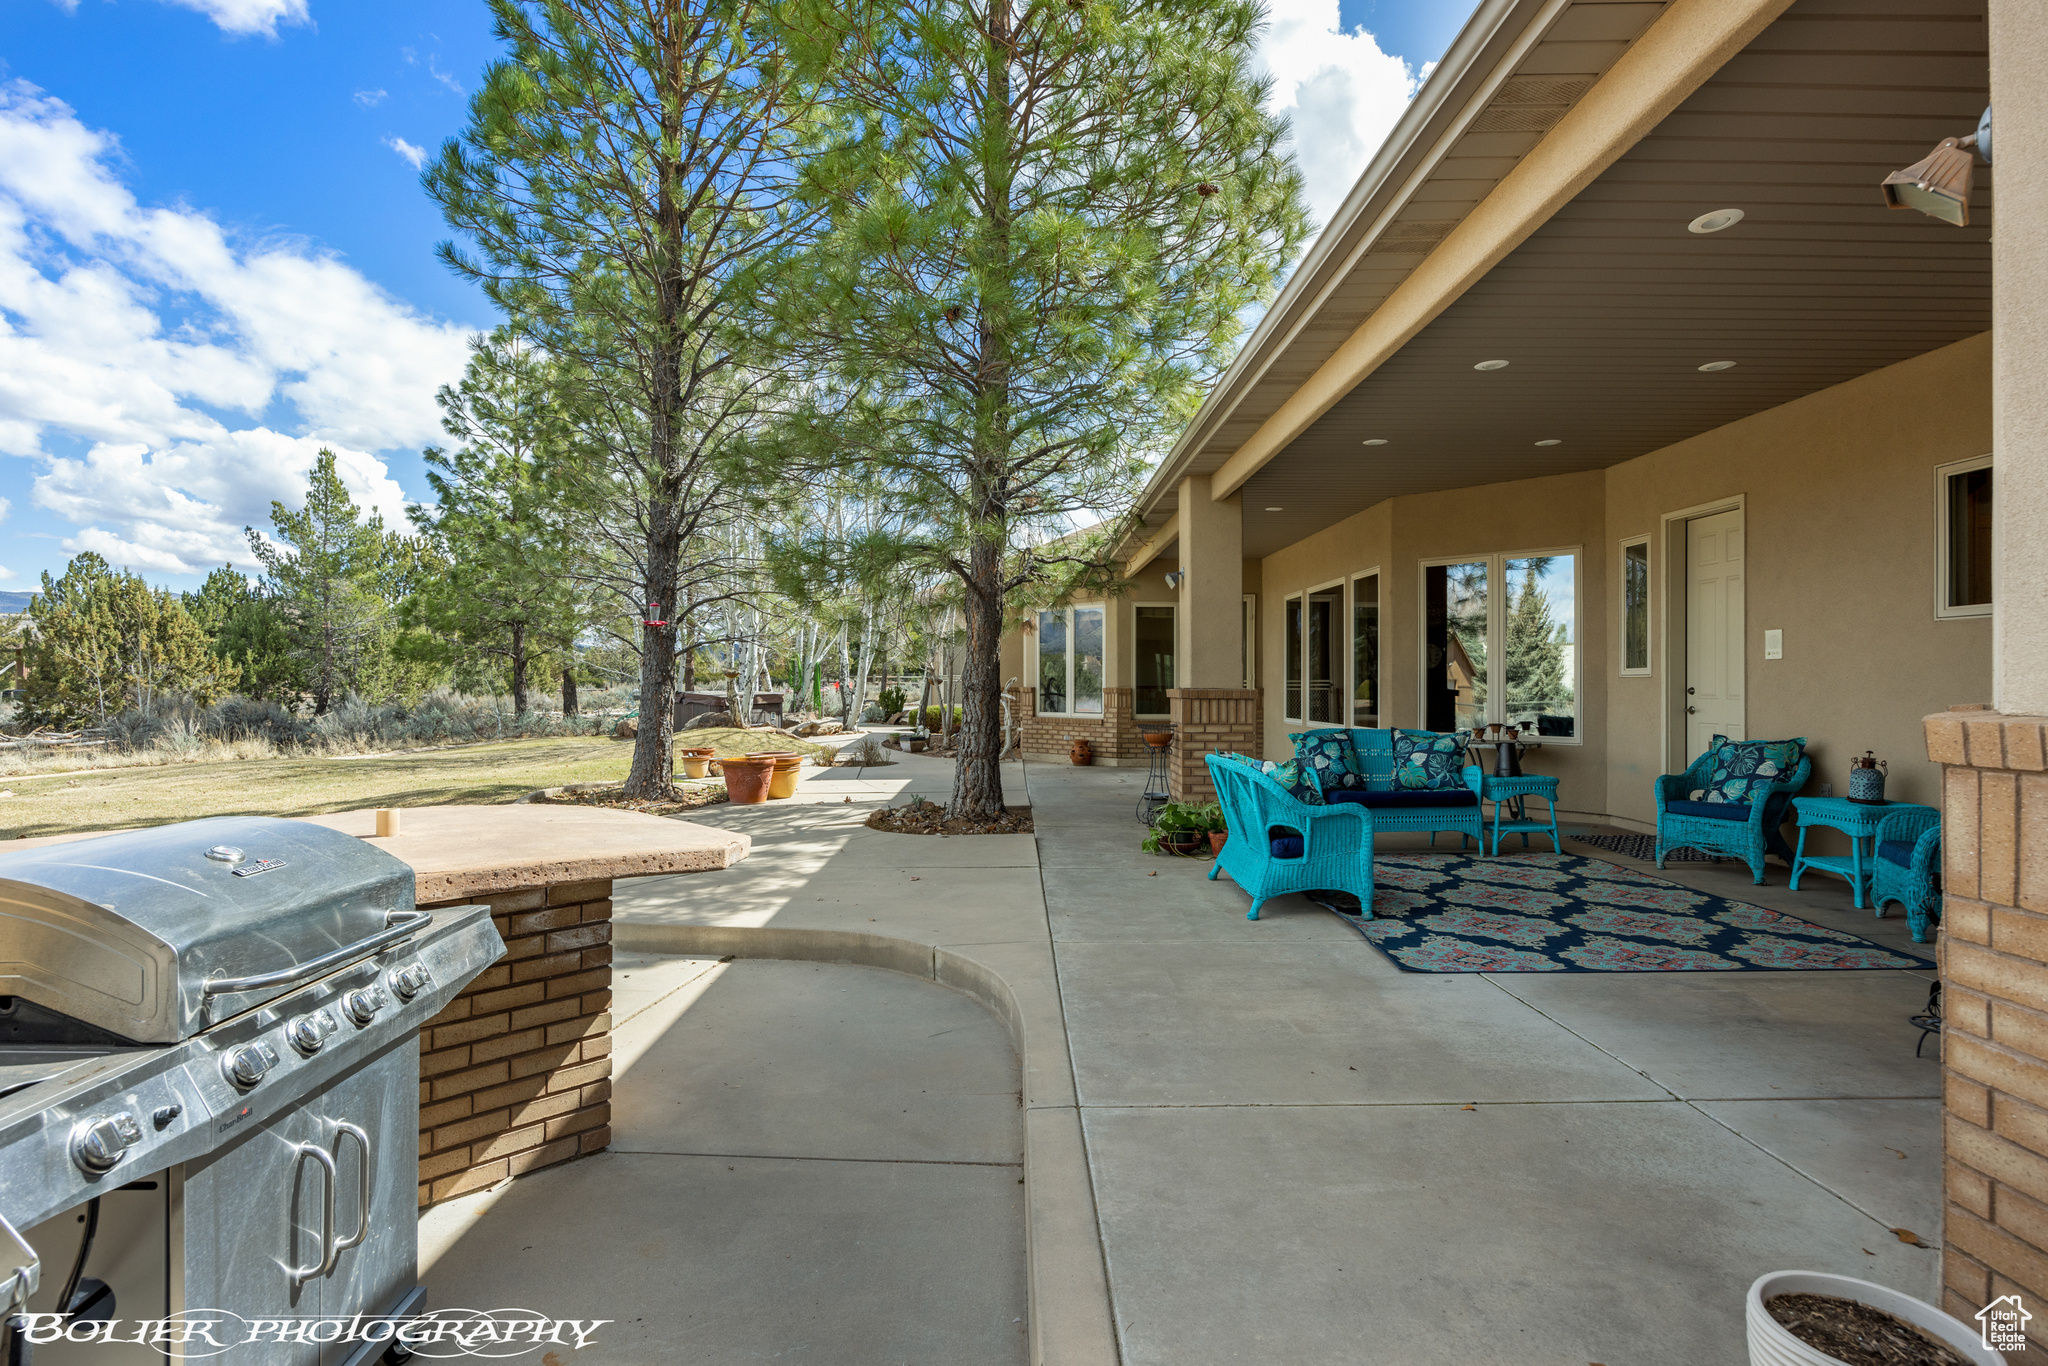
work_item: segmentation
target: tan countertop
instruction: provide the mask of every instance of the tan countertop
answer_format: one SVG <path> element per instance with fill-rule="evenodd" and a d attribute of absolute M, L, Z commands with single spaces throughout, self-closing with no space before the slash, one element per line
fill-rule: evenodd
<path fill-rule="evenodd" d="M 512 804 L 403 808 L 400 836 L 373 838 L 374 812 L 368 809 L 301 818 L 365 839 L 409 864 L 416 871 L 416 901 L 425 904 L 537 885 L 723 869 L 748 856 L 750 836 L 657 816 L 600 808 Z M 11 850 L 65 842 L 118 832 L 94 831 L 7 842 L 0 847 Z"/>

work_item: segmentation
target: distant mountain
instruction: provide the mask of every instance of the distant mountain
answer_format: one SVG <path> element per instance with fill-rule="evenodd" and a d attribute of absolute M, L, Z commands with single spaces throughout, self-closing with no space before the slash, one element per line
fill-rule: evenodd
<path fill-rule="evenodd" d="M 28 592 L 6 591 L 0 593 L 0 614 L 11 614 L 25 611 L 34 595 Z"/>

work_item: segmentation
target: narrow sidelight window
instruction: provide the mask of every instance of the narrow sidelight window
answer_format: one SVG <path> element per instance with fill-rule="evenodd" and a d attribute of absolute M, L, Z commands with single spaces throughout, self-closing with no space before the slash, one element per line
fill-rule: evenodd
<path fill-rule="evenodd" d="M 1285 663 L 1286 685 L 1284 718 L 1290 720 L 1298 721 L 1304 718 L 1302 665 L 1304 646 L 1303 599 L 1297 595 L 1287 599 L 1285 605 Z"/>
<path fill-rule="evenodd" d="M 1067 614 L 1065 610 L 1038 612 L 1038 630 L 1039 692 L 1037 708 L 1040 713 L 1063 714 L 1068 711 L 1068 677 Z"/>
<path fill-rule="evenodd" d="M 1353 582 L 1353 672 L 1352 727 L 1369 729 L 1381 727 L 1379 697 L 1379 575 L 1371 574 L 1358 577 Z"/>
<path fill-rule="evenodd" d="M 1621 623 L 1622 642 L 1621 671 L 1622 675 L 1646 675 L 1650 674 L 1650 587 L 1649 542 L 1646 537 L 1622 544 Z"/>
<path fill-rule="evenodd" d="M 1140 716 L 1164 716 L 1169 714 L 1170 706 L 1167 691 L 1174 686 L 1175 608 L 1171 606 L 1140 606 L 1135 609 L 1134 648 L 1134 712 Z"/>

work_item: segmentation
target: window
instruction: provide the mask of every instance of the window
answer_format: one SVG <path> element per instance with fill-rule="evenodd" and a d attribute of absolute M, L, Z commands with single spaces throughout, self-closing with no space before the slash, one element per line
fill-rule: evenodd
<path fill-rule="evenodd" d="M 1247 594 L 1242 596 L 1241 620 L 1242 689 L 1249 691 L 1255 689 L 1257 670 L 1256 599 L 1254 595 Z"/>
<path fill-rule="evenodd" d="M 1501 555 L 1424 566 L 1423 724 L 1431 730 L 1446 731 L 1497 722 L 1512 724 L 1553 740 L 1577 740 L 1577 553 L 1562 551 Z"/>
<path fill-rule="evenodd" d="M 1302 662 L 1303 658 L 1303 599 L 1298 595 L 1285 599 L 1285 678 L 1286 684 L 1284 719 L 1298 722 L 1303 716 Z"/>
<path fill-rule="evenodd" d="M 1646 676 L 1652 672 L 1650 661 L 1650 587 L 1649 538 L 1645 536 L 1621 543 L 1621 676 Z"/>
<path fill-rule="evenodd" d="M 1992 461 L 1988 456 L 1939 467 L 1937 471 L 1938 491 L 1936 616 L 1943 618 L 1988 616 L 1992 609 Z"/>
<path fill-rule="evenodd" d="M 1175 608 L 1171 606 L 1139 606 L 1135 608 L 1134 645 L 1134 712 L 1141 716 L 1164 716 L 1170 713 L 1168 690 L 1174 687 Z"/>
<path fill-rule="evenodd" d="M 1098 605 L 1039 611 L 1037 615 L 1038 699 L 1038 714 L 1100 715 L 1103 709 L 1103 608 Z"/>
<path fill-rule="evenodd" d="M 1354 578 L 1353 585 L 1352 678 L 1353 682 L 1352 717 L 1350 723 L 1353 727 L 1371 729 L 1380 727 L 1379 679 L 1379 576 L 1374 573 Z"/>

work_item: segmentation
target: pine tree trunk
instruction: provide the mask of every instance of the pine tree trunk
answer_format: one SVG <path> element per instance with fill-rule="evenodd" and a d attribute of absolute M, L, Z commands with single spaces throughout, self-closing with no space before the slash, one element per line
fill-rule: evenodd
<path fill-rule="evenodd" d="M 564 719 L 576 716 L 578 712 L 578 692 L 573 663 L 569 663 L 564 666 L 561 678 L 561 702 Z"/>
<path fill-rule="evenodd" d="M 644 625 L 640 665 L 640 716 L 633 757 L 624 791 L 628 798 L 643 799 L 667 796 L 673 785 L 674 686 L 676 625 L 672 622 L 660 627 Z M 648 535 L 647 576 L 643 597 L 649 601 L 668 601 L 677 578 L 680 544 L 675 505 L 665 500 L 652 504 Z"/>
<path fill-rule="evenodd" d="M 515 623 L 512 628 L 511 653 L 511 689 L 515 719 L 525 715 L 527 710 L 527 678 L 528 660 L 525 648 L 525 623 Z"/>
<path fill-rule="evenodd" d="M 982 539 L 973 545 L 969 567 L 973 575 L 965 601 L 966 640 L 961 672 L 962 719 L 959 733 L 955 787 L 947 815 L 956 819 L 989 820 L 1004 814 L 1000 767 L 1001 731 L 1000 651 L 1003 616 L 1001 543 Z"/>

